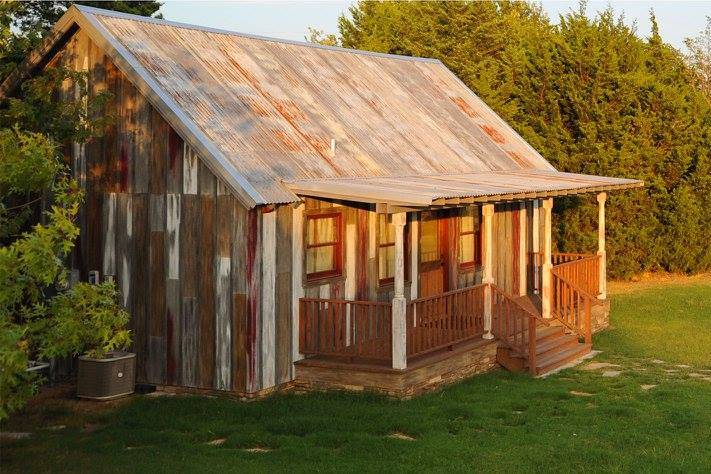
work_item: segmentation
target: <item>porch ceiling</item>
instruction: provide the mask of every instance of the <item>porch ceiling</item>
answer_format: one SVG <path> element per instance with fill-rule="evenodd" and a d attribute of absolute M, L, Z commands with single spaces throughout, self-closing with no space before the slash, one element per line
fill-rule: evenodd
<path fill-rule="evenodd" d="M 547 170 L 529 169 L 519 170 L 438 175 L 373 177 L 360 178 L 301 179 L 284 183 L 294 192 L 300 195 L 406 207 L 419 207 L 457 205 L 472 203 L 497 202 L 616 190 L 641 187 L 645 184 L 639 180 L 569 173 Z"/>

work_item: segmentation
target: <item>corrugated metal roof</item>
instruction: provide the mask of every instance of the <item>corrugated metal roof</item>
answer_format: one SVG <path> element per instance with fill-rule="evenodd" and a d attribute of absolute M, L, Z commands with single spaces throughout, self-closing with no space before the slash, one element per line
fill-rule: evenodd
<path fill-rule="evenodd" d="M 400 176 L 413 176 L 409 181 L 414 187 L 419 180 L 435 200 L 440 187 L 452 188 L 455 195 L 476 196 L 483 183 L 465 181 L 472 176 L 498 176 L 495 186 L 507 186 L 501 180 L 516 176 L 501 171 L 544 170 L 541 181 L 556 178 L 556 170 L 438 60 L 383 54 L 260 37 L 74 5 L 58 22 L 49 40 L 0 86 L 3 94 L 15 86 L 78 25 L 95 41 L 172 125 L 247 206 L 298 201 L 298 186 L 357 186 L 351 178 L 367 178 L 370 188 L 401 185 Z M 453 181 L 461 176 L 462 182 L 443 185 L 441 180 Z"/>
<path fill-rule="evenodd" d="M 231 165 L 252 184 L 265 202 L 293 201 L 296 197 L 280 181 L 334 177 L 388 176 L 539 168 L 551 169 L 550 165 L 454 76 L 441 62 L 375 54 L 267 39 L 137 17 L 84 9 L 96 18 L 140 64 L 228 159 Z M 331 139 L 336 141 L 335 154 L 331 150 Z"/>
<path fill-rule="evenodd" d="M 574 194 L 640 187 L 644 184 L 638 180 L 614 178 L 568 173 L 546 170 L 515 170 L 504 171 L 442 175 L 363 178 L 359 179 L 343 178 L 312 180 L 297 180 L 286 184 L 296 193 L 306 195 L 338 199 L 356 198 L 361 201 L 375 203 L 385 203 L 402 206 L 424 206 L 454 204 L 462 204 L 462 199 L 471 198 L 468 202 L 496 202 L 504 200 L 545 197 L 566 194 Z"/>

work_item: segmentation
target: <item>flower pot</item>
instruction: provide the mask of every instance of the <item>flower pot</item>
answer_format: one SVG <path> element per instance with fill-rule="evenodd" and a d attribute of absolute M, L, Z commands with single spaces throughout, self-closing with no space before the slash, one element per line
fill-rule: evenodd
<path fill-rule="evenodd" d="M 108 400 L 128 395 L 134 392 L 135 380 L 135 353 L 117 352 L 109 352 L 105 358 L 97 359 L 86 356 L 79 357 L 78 363 L 77 386 L 77 397 L 99 400 Z"/>

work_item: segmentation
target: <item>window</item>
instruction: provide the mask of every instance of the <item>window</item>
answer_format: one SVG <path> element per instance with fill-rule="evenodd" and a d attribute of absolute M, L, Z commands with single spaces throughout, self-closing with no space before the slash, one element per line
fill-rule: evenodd
<path fill-rule="evenodd" d="M 395 268 L 395 226 L 390 223 L 387 215 L 383 214 L 378 214 L 378 276 L 380 284 L 389 284 L 394 282 Z M 406 225 L 404 230 L 405 278 L 407 280 L 409 265 L 409 226 Z"/>
<path fill-rule="evenodd" d="M 340 276 L 342 272 L 342 238 L 341 225 L 342 213 L 336 213 L 306 215 L 306 246 L 305 250 L 306 264 L 306 281 L 331 277 Z"/>
<path fill-rule="evenodd" d="M 481 258 L 480 245 L 481 241 L 480 236 L 480 217 L 479 208 L 471 206 L 463 209 L 460 217 L 459 234 L 459 245 L 458 260 L 461 269 L 470 269 L 481 263 Z"/>

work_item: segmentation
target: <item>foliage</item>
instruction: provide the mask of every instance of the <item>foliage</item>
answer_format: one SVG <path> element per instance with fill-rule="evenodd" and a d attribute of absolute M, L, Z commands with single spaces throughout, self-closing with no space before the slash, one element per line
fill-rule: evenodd
<path fill-rule="evenodd" d="M 707 16 L 707 20 L 706 27 L 697 37 L 685 39 L 685 44 L 689 52 L 686 58 L 689 65 L 696 75 L 701 90 L 706 94 L 707 98 L 711 101 L 711 16 Z"/>
<path fill-rule="evenodd" d="M 79 283 L 67 291 L 59 294 L 52 299 L 48 308 L 49 317 L 39 319 L 33 330 L 42 335 L 39 353 L 45 358 L 51 358 L 85 354 L 93 358 L 103 359 L 108 352 L 127 348 L 131 342 L 130 331 L 125 329 L 130 315 L 118 305 L 116 288 L 114 282 L 105 282 L 98 285 Z"/>
<path fill-rule="evenodd" d="M 76 142 L 83 143 L 93 137 L 101 136 L 108 125 L 113 121 L 114 117 L 104 113 L 107 101 L 112 97 L 111 92 L 103 91 L 97 94 L 89 94 L 87 87 L 88 72 L 71 70 L 64 67 L 55 67 L 46 69 L 43 74 L 24 82 L 21 87 L 22 91 L 20 98 L 7 98 L 6 108 L 0 112 L 0 125 L 13 126 L 47 135 L 58 143 Z M 74 100 L 58 100 L 57 93 L 67 83 L 74 87 Z"/>
<path fill-rule="evenodd" d="M 38 318 L 43 312 L 47 289 L 56 284 L 66 285 L 66 270 L 62 261 L 70 251 L 78 231 L 74 221 L 82 197 L 75 182 L 62 177 L 54 187 L 55 202 L 47 214 L 47 224 L 36 224 L 32 231 L 25 233 L 7 246 L 0 247 L 0 419 L 21 406 L 34 391 L 38 378 L 25 372 L 29 353 L 36 353 L 36 341 L 28 335 L 27 318 Z"/>
<path fill-rule="evenodd" d="M 83 349 L 95 354 L 126 344 L 130 337 L 120 324 L 127 315 L 113 306 L 116 295 L 107 287 L 93 289 L 83 286 L 55 296 L 67 283 L 66 260 L 79 233 L 74 221 L 82 198 L 78 183 L 66 176 L 68 164 L 62 162 L 59 146 L 80 145 L 101 134 L 113 118 L 100 112 L 110 96 L 107 92 L 95 93 L 87 90 L 87 74 L 62 67 L 48 68 L 26 82 L 9 97 L 3 97 L 0 112 L 0 377 L 0 419 L 23 405 L 34 390 L 39 379 L 25 372 L 28 356 L 60 356 Z M 72 1 L 2 1 L 0 5 L 0 81 L 4 80 L 32 49 L 37 47 Z M 69 331 L 68 313 L 79 308 L 97 333 L 82 332 L 75 326 L 73 336 L 62 346 L 49 344 L 50 329 Z M 162 4 L 154 1 L 111 1 L 107 2 L 76 2 L 88 5 L 147 16 L 155 14 Z M 74 100 L 58 100 L 59 94 L 67 92 Z M 55 327 L 52 319 L 56 316 L 64 321 L 64 325 Z"/>
<path fill-rule="evenodd" d="M 560 16 L 558 24 L 552 24 L 538 5 L 518 2 L 360 2 L 339 19 L 339 42 L 346 47 L 440 59 L 557 168 L 564 171 L 644 179 L 645 190 L 614 193 L 609 197 L 607 217 L 609 270 L 612 277 L 622 277 L 647 270 L 693 272 L 711 269 L 711 252 L 707 251 L 711 235 L 711 110 L 711 106 L 681 54 L 661 40 L 656 24 L 652 36 L 645 41 L 609 9 L 589 19 L 582 9 Z M 595 251 L 597 216 L 594 197 L 556 198 L 555 240 L 560 251 Z"/>
<path fill-rule="evenodd" d="M 4 79 L 24 58 L 29 51 L 38 46 L 54 24 L 64 13 L 69 6 L 73 3 L 133 14 L 147 16 L 154 16 L 162 4 L 156 1 L 57 1 L 30 0 L 28 1 L 4 1 L 0 3 L 0 80 Z"/>
<path fill-rule="evenodd" d="M 28 363 L 27 350 L 23 347 L 26 328 L 12 322 L 8 318 L 0 317 L 0 420 L 6 419 L 10 413 L 22 407 L 27 399 L 34 393 L 37 376 L 33 373 L 27 372 Z"/>

